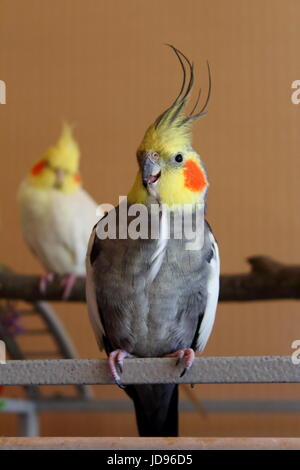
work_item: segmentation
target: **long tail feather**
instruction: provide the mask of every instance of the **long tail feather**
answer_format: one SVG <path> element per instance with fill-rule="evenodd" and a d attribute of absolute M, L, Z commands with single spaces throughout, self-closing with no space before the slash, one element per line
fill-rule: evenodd
<path fill-rule="evenodd" d="M 178 385 L 164 385 L 156 384 L 154 385 L 139 385 L 126 387 L 126 391 L 132 399 L 134 403 L 138 428 L 140 436 L 145 437 L 155 437 L 178 436 Z"/>

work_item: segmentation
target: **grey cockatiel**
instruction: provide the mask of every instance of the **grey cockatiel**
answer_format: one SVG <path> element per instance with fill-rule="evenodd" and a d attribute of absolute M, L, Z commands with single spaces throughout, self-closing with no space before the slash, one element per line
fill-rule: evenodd
<path fill-rule="evenodd" d="M 194 77 L 193 66 L 181 52 L 171 46 L 179 59 L 184 73 L 183 87 L 174 103 L 149 127 L 137 152 L 139 170 L 132 188 L 128 195 L 129 216 L 127 221 L 123 222 L 121 205 L 106 215 L 95 227 L 91 236 L 87 257 L 87 298 L 91 320 L 99 346 L 105 349 L 109 357 L 109 366 L 116 383 L 121 384 L 120 374 L 124 357 L 176 357 L 180 375 L 192 366 L 195 351 L 203 351 L 212 330 L 217 305 L 219 286 L 219 261 L 218 248 L 210 227 L 204 220 L 205 198 L 208 185 L 207 176 L 199 156 L 191 146 L 191 123 L 197 118 L 204 115 L 209 95 L 202 109 L 195 114 L 186 115 L 183 111 L 191 93 Z M 178 432 L 178 396 L 177 385 L 143 385 L 127 386 L 125 390 L 134 402 L 140 436 L 175 436 Z M 131 234 L 134 204 L 141 204 L 144 209 L 144 229 L 148 229 L 148 237 L 138 238 Z M 155 236 L 150 236 L 150 227 L 153 221 L 149 214 L 154 207 L 159 208 L 159 217 L 157 225 L 154 229 Z M 107 228 L 115 220 L 117 238 L 104 236 Z M 182 209 L 189 217 L 179 219 Z M 186 232 L 187 218 L 190 222 Z M 185 79 L 189 70 L 189 80 Z M 118 236 L 120 228 L 123 236 Z"/>

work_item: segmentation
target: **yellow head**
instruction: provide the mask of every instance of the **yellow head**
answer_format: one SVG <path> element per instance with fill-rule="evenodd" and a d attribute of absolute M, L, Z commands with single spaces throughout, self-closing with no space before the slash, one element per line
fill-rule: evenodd
<path fill-rule="evenodd" d="M 176 48 L 170 45 L 176 54 L 180 62 L 183 72 L 183 82 L 179 95 L 171 106 L 159 116 L 148 129 L 137 151 L 137 157 L 139 165 L 139 171 L 133 186 L 128 196 L 129 201 L 135 203 L 145 203 L 150 195 L 170 207 L 175 205 L 194 204 L 204 201 L 208 183 L 206 173 L 199 156 L 192 147 L 191 125 L 196 119 L 206 114 L 206 108 L 210 97 L 211 83 L 210 70 L 208 65 L 209 79 L 209 89 L 205 103 L 199 112 L 193 114 L 199 102 L 200 93 L 193 109 L 190 114 L 186 115 L 184 109 L 190 97 L 194 80 L 193 64 Z M 189 79 L 186 86 L 187 70 L 187 66 L 189 71 Z"/>
<path fill-rule="evenodd" d="M 74 192 L 80 187 L 81 183 L 79 171 L 79 165 L 80 153 L 78 145 L 74 139 L 69 125 L 64 124 L 61 135 L 55 146 L 49 148 L 31 169 L 29 178 L 32 185 L 40 189 L 55 189 L 69 194 Z"/>

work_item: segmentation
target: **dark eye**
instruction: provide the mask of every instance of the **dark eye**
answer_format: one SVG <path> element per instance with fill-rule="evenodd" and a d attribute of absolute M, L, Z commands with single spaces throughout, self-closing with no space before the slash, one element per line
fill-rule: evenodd
<path fill-rule="evenodd" d="M 183 155 L 179 153 L 180 154 L 178 154 L 175 156 L 175 160 L 177 163 L 181 163 L 183 160 Z"/>

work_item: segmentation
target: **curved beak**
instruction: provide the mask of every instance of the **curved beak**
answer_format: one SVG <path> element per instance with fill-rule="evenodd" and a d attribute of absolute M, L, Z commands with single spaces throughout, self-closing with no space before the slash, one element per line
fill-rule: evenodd
<path fill-rule="evenodd" d="M 156 183 L 160 176 L 161 172 L 161 168 L 158 162 L 159 160 L 159 155 L 155 152 L 147 152 L 144 157 L 142 165 L 142 179 L 144 187 L 147 188 L 149 184 L 150 185 Z"/>
<path fill-rule="evenodd" d="M 66 172 L 64 169 L 60 168 L 56 168 L 55 171 L 55 180 L 54 187 L 58 189 L 60 189 L 62 186 L 66 173 Z"/>

